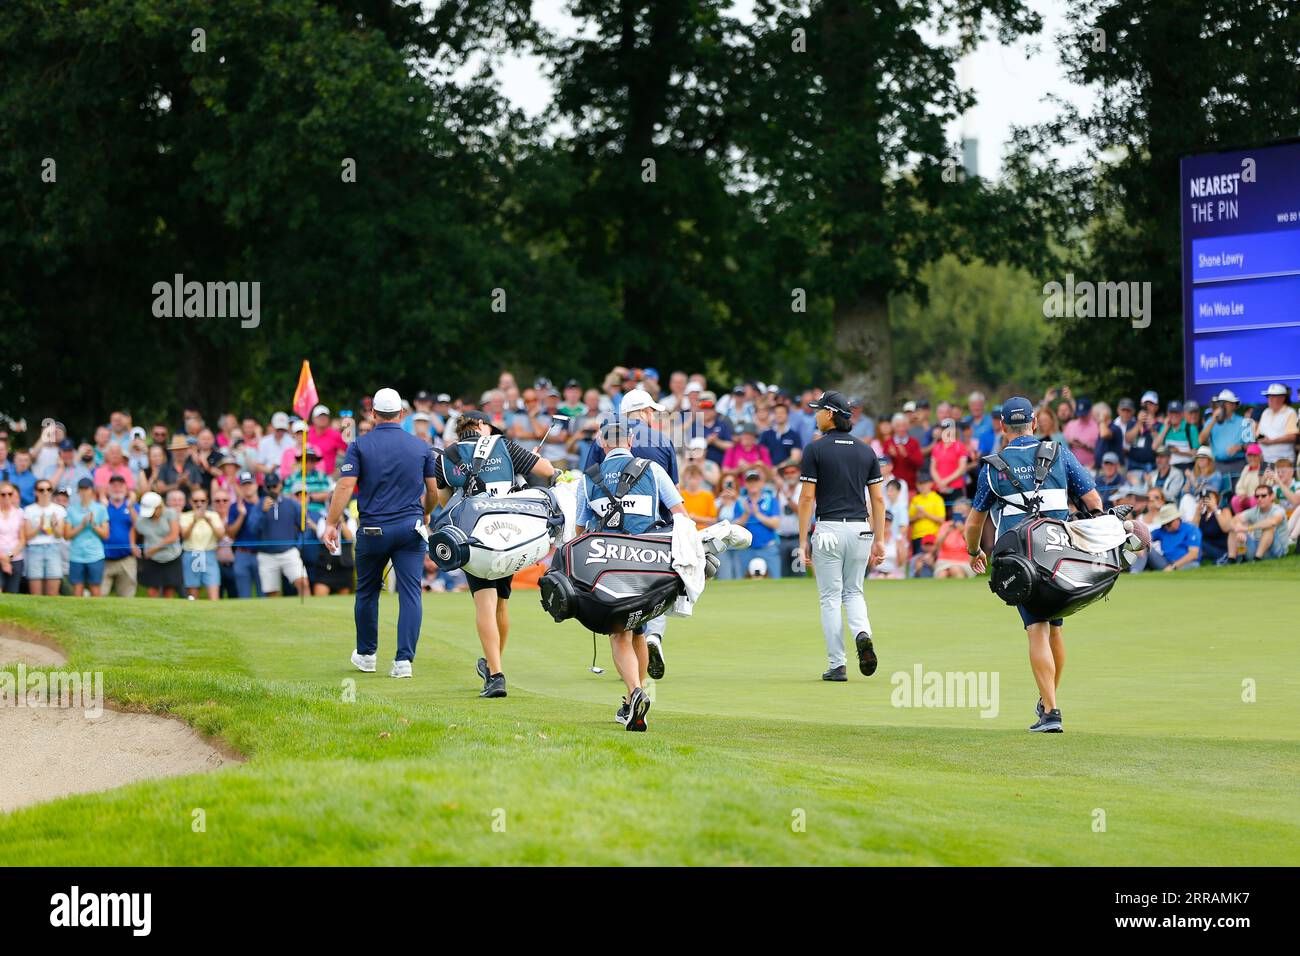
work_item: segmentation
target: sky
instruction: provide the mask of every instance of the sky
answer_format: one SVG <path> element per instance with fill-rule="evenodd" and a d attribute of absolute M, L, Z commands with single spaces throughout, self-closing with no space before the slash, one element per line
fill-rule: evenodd
<path fill-rule="evenodd" d="M 960 80 L 975 90 L 979 102 L 965 117 L 965 129 L 978 139 L 979 174 L 994 179 L 1000 172 L 1003 149 L 1014 125 L 1031 125 L 1051 118 L 1057 111 L 1045 99 L 1053 94 L 1079 104 L 1086 100 L 1085 92 L 1065 81 L 1053 38 L 1066 28 L 1065 12 L 1068 0 L 1028 0 L 1027 5 L 1040 14 L 1045 28 L 1038 36 L 1004 47 L 994 39 L 987 40 L 963 62 Z M 503 95 L 530 115 L 535 115 L 547 107 L 553 91 L 540 58 L 532 56 L 509 56 L 499 66 L 498 77 Z M 577 32 L 577 22 L 566 14 L 567 0 L 533 0 L 534 15 L 543 26 L 568 36 Z M 740 18 L 751 17 L 752 0 L 740 0 L 731 7 Z M 962 124 L 958 123 L 950 130 L 953 141 L 959 138 Z"/>

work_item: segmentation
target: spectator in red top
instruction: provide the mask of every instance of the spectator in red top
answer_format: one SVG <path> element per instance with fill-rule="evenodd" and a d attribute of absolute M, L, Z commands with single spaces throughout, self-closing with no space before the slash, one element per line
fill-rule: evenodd
<path fill-rule="evenodd" d="M 312 412 L 312 425 L 308 437 L 308 443 L 320 453 L 320 470 L 327 474 L 332 474 L 335 470 L 336 456 L 346 450 L 347 444 L 338 430 L 331 427 L 331 409 L 319 403 Z"/>
<path fill-rule="evenodd" d="M 919 442 L 908 433 L 908 417 L 900 413 L 894 415 L 891 420 L 891 434 L 880 442 L 883 455 L 888 457 L 892 463 L 893 473 L 908 489 L 916 489 L 916 476 L 924 463 L 924 455 Z"/>
<path fill-rule="evenodd" d="M 935 488 L 949 506 L 963 495 L 966 472 L 970 457 L 969 448 L 960 439 L 955 422 L 950 417 L 941 421 L 941 433 L 931 450 L 931 471 L 934 476 Z"/>
<path fill-rule="evenodd" d="M 757 429 L 751 421 L 737 426 L 737 441 L 725 452 L 722 465 L 723 471 L 734 471 L 747 468 L 760 463 L 770 469 L 772 465 L 769 450 L 758 442 Z"/>

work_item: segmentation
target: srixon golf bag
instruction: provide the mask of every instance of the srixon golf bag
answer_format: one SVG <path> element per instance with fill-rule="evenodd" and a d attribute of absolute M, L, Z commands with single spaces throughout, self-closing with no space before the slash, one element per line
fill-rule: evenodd
<path fill-rule="evenodd" d="M 505 578 L 542 559 L 563 533 L 564 515 L 551 489 L 525 489 L 501 495 L 480 494 L 462 498 L 448 509 L 429 534 L 429 553 L 439 568 L 445 571 L 460 569 L 486 580 Z"/>
<path fill-rule="evenodd" d="M 1034 488 L 1028 491 L 999 455 L 987 455 L 983 460 L 1008 478 L 1028 515 L 1018 526 L 1000 535 L 993 548 L 989 564 L 989 588 L 1007 604 L 1024 606 L 1030 615 L 1047 620 L 1069 616 L 1107 595 L 1125 566 L 1122 554 L 1123 540 L 1127 537 L 1118 518 L 1103 516 L 1117 526 L 1113 529 L 1101 529 L 1103 539 L 1107 530 L 1117 545 L 1103 550 L 1086 550 L 1078 545 L 1089 542 L 1090 535 L 1074 535 L 1064 520 L 1038 515 L 1042 501 L 1038 493 L 1058 454 L 1058 445 L 1042 441 L 1035 457 Z"/>
<path fill-rule="evenodd" d="M 573 617 L 592 631 L 607 634 L 634 628 L 664 613 L 684 591 L 683 582 L 672 566 L 672 530 L 653 532 L 638 535 L 604 532 L 585 533 L 557 549 L 550 568 L 539 582 L 542 606 L 558 623 Z"/>

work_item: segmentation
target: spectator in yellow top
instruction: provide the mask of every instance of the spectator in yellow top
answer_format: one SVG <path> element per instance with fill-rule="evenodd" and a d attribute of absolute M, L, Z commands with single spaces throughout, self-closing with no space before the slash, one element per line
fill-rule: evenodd
<path fill-rule="evenodd" d="M 182 569 L 184 585 L 189 599 L 196 599 L 200 586 L 206 590 L 209 600 L 218 600 L 220 588 L 220 571 L 216 550 L 225 530 L 223 518 L 216 512 L 208 509 L 208 493 L 200 487 L 195 489 L 190 498 L 192 510 L 183 512 L 179 516 L 180 537 L 183 546 Z"/>
<path fill-rule="evenodd" d="M 912 554 L 916 554 L 933 544 L 937 530 L 945 520 L 945 507 L 943 499 L 935 490 L 932 475 L 927 471 L 920 471 L 917 476 L 917 490 L 909 506 L 909 514 L 912 544 Z"/>

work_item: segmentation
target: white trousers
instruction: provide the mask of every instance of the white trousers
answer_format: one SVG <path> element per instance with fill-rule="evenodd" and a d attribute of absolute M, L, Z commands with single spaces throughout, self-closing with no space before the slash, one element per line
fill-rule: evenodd
<path fill-rule="evenodd" d="M 872 543 L 871 528 L 868 521 L 818 521 L 810 542 L 814 569 L 819 595 L 821 621 L 830 667 L 838 667 L 846 664 L 843 619 L 847 615 L 849 632 L 853 635 L 864 632 L 870 635 L 871 631 L 863 590 Z"/>

